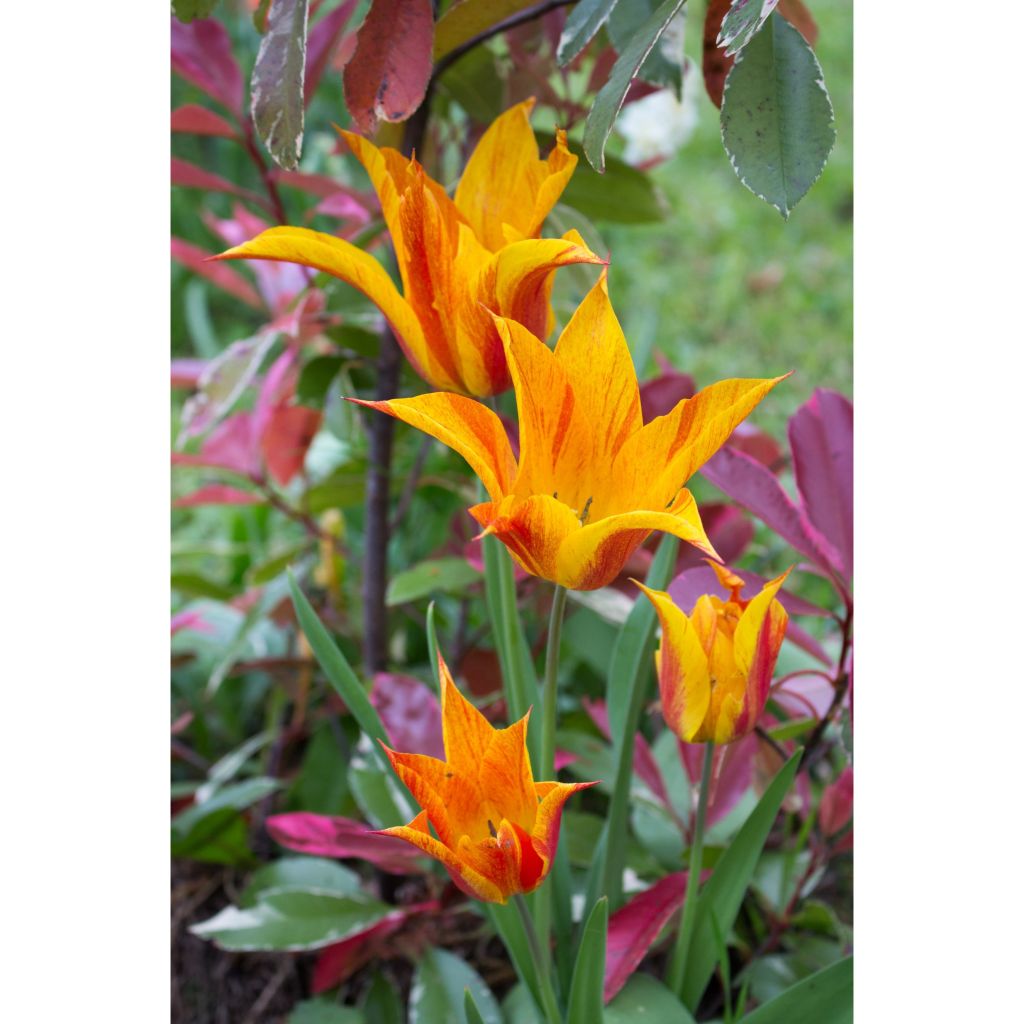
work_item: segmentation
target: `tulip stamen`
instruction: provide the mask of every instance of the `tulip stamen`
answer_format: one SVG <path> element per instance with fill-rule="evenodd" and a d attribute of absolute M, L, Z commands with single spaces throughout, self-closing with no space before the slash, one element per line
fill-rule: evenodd
<path fill-rule="evenodd" d="M 584 525 L 589 514 L 589 511 L 593 500 L 593 496 L 590 496 L 586 501 L 582 512 L 579 518 L 581 525 Z"/>
<path fill-rule="evenodd" d="M 487 818 L 487 824 L 488 828 L 492 837 L 497 838 L 497 832 L 493 823 L 491 819 Z"/>

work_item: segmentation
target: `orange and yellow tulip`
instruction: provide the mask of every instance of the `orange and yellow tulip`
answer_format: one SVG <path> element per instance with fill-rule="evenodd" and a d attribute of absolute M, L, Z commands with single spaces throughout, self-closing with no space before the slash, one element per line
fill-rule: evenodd
<path fill-rule="evenodd" d="M 492 499 L 468 510 L 489 534 L 497 535 L 525 571 L 575 590 L 593 590 L 611 583 L 630 555 L 654 529 L 670 533 L 714 556 L 691 493 L 682 485 L 708 460 L 770 389 L 783 378 L 721 381 L 678 403 L 670 413 L 643 425 L 638 383 L 626 342 L 611 306 L 603 275 L 568 322 L 553 352 L 527 328 L 507 318 L 495 317 L 511 372 L 518 407 L 520 455 L 517 463 L 500 419 L 484 405 L 448 392 L 363 404 L 392 415 L 433 436 L 464 456 Z"/>
<path fill-rule="evenodd" d="M 395 752 L 383 746 L 392 765 L 423 810 L 408 825 L 381 830 L 381 834 L 402 838 L 441 862 L 460 889 L 479 900 L 504 904 L 510 896 L 535 890 L 547 876 L 555 856 L 564 804 L 571 795 L 596 783 L 534 782 L 526 742 L 528 714 L 506 729 L 496 729 L 458 690 L 443 659 L 439 657 L 443 735 L 445 761 L 421 754 Z"/>
<path fill-rule="evenodd" d="M 544 338 L 554 326 L 549 297 L 556 268 L 575 263 L 603 263 L 573 230 L 560 239 L 538 239 L 541 226 L 572 175 L 578 158 L 568 151 L 563 130 L 547 160 L 541 160 L 528 118 L 534 102 L 530 99 L 506 111 L 488 128 L 468 162 L 453 199 L 416 162 L 389 148 L 380 149 L 356 134 L 341 132 L 373 183 L 392 239 L 402 283 L 401 294 L 379 261 L 355 246 L 334 236 L 296 227 L 275 227 L 221 254 L 217 259 L 261 259 L 296 263 L 332 274 L 360 290 L 381 310 L 415 371 L 435 388 L 482 397 L 498 394 L 511 385 L 502 343 L 488 309 L 522 323 Z"/>
<path fill-rule="evenodd" d="M 709 561 L 723 586 L 731 592 L 727 601 L 706 593 L 698 599 L 689 617 L 672 600 L 669 594 L 637 584 L 655 606 L 662 628 L 662 639 L 656 657 L 662 712 L 670 728 L 685 742 L 725 744 L 752 732 L 765 705 L 778 653 L 784 638 L 789 615 L 775 598 L 789 571 L 765 584 L 759 595 L 747 601 L 739 596 L 745 581 L 725 567 Z"/>

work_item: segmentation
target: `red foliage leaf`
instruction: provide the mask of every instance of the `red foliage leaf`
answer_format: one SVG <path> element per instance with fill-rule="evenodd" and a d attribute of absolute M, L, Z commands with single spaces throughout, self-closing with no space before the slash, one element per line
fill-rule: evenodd
<path fill-rule="evenodd" d="M 441 712 L 439 701 L 431 689 L 424 682 L 410 676 L 382 672 L 375 675 L 370 700 L 380 716 L 394 749 L 428 755 L 443 760 L 445 755 L 443 742 Z"/>
<path fill-rule="evenodd" d="M 198 454 L 176 453 L 172 454 L 172 464 L 229 470 L 247 476 L 259 474 L 261 468 L 258 448 L 254 434 L 254 418 L 251 412 L 243 412 L 227 418 L 215 428 L 204 442 Z"/>
<path fill-rule="evenodd" d="M 819 824 L 825 837 L 832 837 L 843 829 L 852 817 L 854 784 L 852 767 L 847 766 L 835 782 L 826 787 L 822 795 L 819 810 Z"/>
<path fill-rule="evenodd" d="M 667 807 L 671 805 L 660 770 L 645 737 L 638 732 L 634 737 L 633 771 L 663 803 Z M 583 705 L 593 722 L 607 739 L 611 739 L 609 719 L 606 702 L 584 698 Z"/>
<path fill-rule="evenodd" d="M 186 104 L 173 111 L 171 115 L 171 131 L 198 135 L 237 138 L 237 131 L 231 124 L 219 115 L 197 104 Z"/>
<path fill-rule="evenodd" d="M 647 890 L 637 895 L 609 918 L 608 927 L 604 987 L 603 996 L 606 1003 L 616 995 L 642 960 L 662 929 L 682 904 L 684 898 L 688 871 L 672 873 L 661 879 Z"/>
<path fill-rule="evenodd" d="M 284 405 L 276 408 L 271 415 L 269 423 L 260 440 L 261 451 L 268 471 L 273 479 L 281 486 L 286 486 L 303 467 L 307 451 L 321 423 L 322 414 L 319 410 L 297 405 Z"/>
<path fill-rule="evenodd" d="M 346 104 L 357 129 L 364 134 L 372 134 L 379 120 L 399 123 L 412 115 L 422 102 L 431 73 L 434 27 L 431 0 L 374 0 L 357 36 L 356 48 L 343 73 Z"/>
<path fill-rule="evenodd" d="M 346 0 L 311 27 L 308 32 L 304 92 L 304 105 L 308 106 L 340 40 L 344 29 L 357 4 L 357 0 Z"/>
<path fill-rule="evenodd" d="M 816 44 L 819 32 L 817 24 L 810 12 L 801 0 L 781 0 L 776 10 L 803 35 L 808 44 L 812 47 Z"/>
<path fill-rule="evenodd" d="M 812 396 L 790 419 L 788 428 L 797 485 L 810 520 L 837 549 L 842 562 L 836 566 L 847 578 L 851 577 L 853 564 L 853 407 L 851 402 L 839 392 L 818 388 Z"/>
<path fill-rule="evenodd" d="M 264 304 L 252 284 L 243 276 L 227 264 L 222 262 L 207 262 L 210 252 L 181 239 L 172 237 L 171 242 L 171 257 L 180 263 L 250 306 L 259 310 L 264 310 Z"/>
<path fill-rule="evenodd" d="M 204 618 L 200 610 L 185 610 L 172 616 L 171 621 L 171 637 L 184 630 L 190 630 L 209 633 L 215 630 Z M 176 729 L 172 726 L 172 735 L 176 734 Z M 177 732 L 183 731 L 183 725 Z M 191 721 L 191 715 L 188 720 Z"/>
<path fill-rule="evenodd" d="M 265 500 L 261 495 L 230 486 L 218 484 L 209 484 L 201 487 L 195 491 L 174 501 L 173 506 L 178 508 L 193 507 L 208 505 L 242 505 L 261 504 Z"/>
<path fill-rule="evenodd" d="M 726 443 L 733 448 L 750 456 L 775 473 L 786 463 L 783 452 L 778 442 L 764 431 L 749 423 L 744 422 L 737 426 Z"/>
<path fill-rule="evenodd" d="M 305 812 L 295 812 L 270 816 L 265 823 L 272 838 L 281 845 L 304 854 L 337 858 L 360 858 L 387 872 L 397 874 L 422 873 L 418 849 L 394 837 L 375 834 L 362 822 L 342 817 L 332 817 Z"/>
<path fill-rule="evenodd" d="M 709 795 L 707 811 L 707 824 L 711 825 L 724 818 L 736 805 L 753 783 L 755 760 L 761 742 L 755 733 L 751 733 L 736 742 L 717 748 L 714 753 L 713 772 L 713 784 Z M 702 773 L 703 745 L 678 742 L 680 758 L 692 785 L 698 785 Z"/>
<path fill-rule="evenodd" d="M 260 206 L 269 211 L 269 204 L 265 198 L 226 179 L 179 158 L 171 158 L 171 183 L 178 186 L 199 188 L 204 190 L 222 192 L 244 198 Z"/>
<path fill-rule="evenodd" d="M 696 385 L 692 376 L 675 370 L 668 365 L 660 375 L 644 383 L 640 388 L 640 399 L 644 424 L 668 413 L 683 399 L 692 397 L 697 391 Z"/>
<path fill-rule="evenodd" d="M 832 545 L 810 521 L 804 510 L 793 502 L 774 475 L 757 460 L 726 445 L 705 464 L 702 471 L 707 479 L 741 506 L 759 518 L 799 552 L 827 570 L 841 566 L 840 557 Z"/>
<path fill-rule="evenodd" d="M 172 18 L 171 33 L 171 68 L 182 77 L 196 85 L 241 119 L 243 115 L 243 82 L 241 72 L 232 54 L 230 37 L 219 21 L 208 19 L 195 20 L 187 25 Z"/>
<path fill-rule="evenodd" d="M 740 558 L 753 539 L 754 527 L 749 518 L 735 506 L 723 503 L 709 503 L 700 506 L 700 516 L 709 539 L 725 563 L 730 565 Z M 704 555 L 692 545 L 682 545 L 676 564 L 676 576 L 690 568 L 705 567 Z"/>

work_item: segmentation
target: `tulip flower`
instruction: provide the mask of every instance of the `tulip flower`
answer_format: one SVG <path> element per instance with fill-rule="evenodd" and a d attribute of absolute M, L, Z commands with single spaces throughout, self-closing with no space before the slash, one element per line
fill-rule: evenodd
<path fill-rule="evenodd" d="M 410 824 L 383 830 L 379 833 L 404 839 L 443 864 L 458 887 L 475 899 L 504 904 L 511 896 L 532 891 L 546 878 L 555 856 L 563 807 L 569 796 L 596 783 L 534 782 L 526 742 L 528 714 L 506 729 L 497 729 L 458 691 L 443 659 L 439 657 L 442 721 L 445 761 L 421 754 L 395 752 L 383 746 L 392 765 L 423 810 Z"/>
<path fill-rule="evenodd" d="M 689 617 L 665 593 L 637 584 L 654 605 L 662 627 L 662 637 L 656 660 L 663 716 L 670 727 L 684 742 L 726 744 L 752 732 L 767 700 L 772 675 L 788 622 L 787 612 L 775 598 L 789 571 L 766 583 L 760 593 L 749 601 L 739 597 L 745 581 L 725 567 L 709 561 L 724 588 L 731 592 L 727 601 L 706 593 L 698 599 Z"/>
<path fill-rule="evenodd" d="M 670 533 L 716 557 L 703 528 L 693 496 L 682 485 L 709 459 L 768 391 L 783 378 L 721 381 L 678 403 L 669 413 L 643 425 L 638 383 L 626 342 L 611 306 L 604 274 L 568 322 L 553 352 L 526 327 L 507 318 L 495 317 L 511 372 L 518 408 L 520 455 L 517 463 L 499 417 L 484 405 L 448 392 L 363 404 L 387 413 L 437 438 L 465 457 L 492 499 L 468 510 L 488 533 L 498 537 L 525 571 L 574 590 L 591 590 L 607 585 L 618 575 L 631 553 L 656 529 Z"/>
<path fill-rule="evenodd" d="M 401 294 L 382 265 L 364 251 L 337 237 L 298 227 L 274 227 L 215 258 L 289 261 L 332 274 L 363 292 L 382 312 L 415 371 L 435 388 L 483 397 L 500 393 L 511 385 L 502 343 L 488 309 L 520 322 L 544 338 L 554 326 L 550 295 L 555 269 L 569 264 L 605 262 L 588 249 L 576 230 L 559 239 L 538 239 L 541 226 L 571 177 L 578 159 L 567 149 L 565 132 L 559 131 L 548 160 L 541 160 L 528 117 L 534 100 L 526 100 L 501 115 L 485 133 L 468 162 L 453 198 L 415 161 L 349 132 L 340 132 L 371 178 L 393 243 L 402 283 Z"/>

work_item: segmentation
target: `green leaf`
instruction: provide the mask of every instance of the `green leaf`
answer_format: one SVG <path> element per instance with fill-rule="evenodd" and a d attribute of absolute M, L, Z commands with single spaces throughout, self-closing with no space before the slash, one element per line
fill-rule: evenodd
<path fill-rule="evenodd" d="M 202 19 L 209 18 L 217 4 L 218 0 L 172 0 L 172 12 L 178 20 L 184 23 L 188 23 L 196 19 Z"/>
<path fill-rule="evenodd" d="M 204 597 L 219 601 L 226 602 L 234 595 L 231 588 L 204 577 L 196 573 L 188 573 L 178 572 L 171 575 L 171 587 L 182 594 L 193 597 Z"/>
<path fill-rule="evenodd" d="M 525 999 L 531 1002 L 535 1013 L 539 1012 L 538 1008 L 541 1004 L 540 990 L 534 961 L 531 955 L 526 934 L 521 917 L 513 905 L 483 904 L 482 908 L 494 931 L 498 934 L 508 953 L 518 976 L 524 983 L 523 991 Z"/>
<path fill-rule="evenodd" d="M 608 137 L 623 103 L 630 84 L 669 24 L 681 8 L 685 0 L 665 0 L 636 31 L 620 54 L 607 81 L 598 93 L 585 125 L 583 147 L 588 160 L 596 170 L 603 173 L 605 166 L 604 149 Z"/>
<path fill-rule="evenodd" d="M 656 615 L 649 601 L 637 600 L 614 647 L 606 689 L 609 720 L 616 767 L 610 806 L 602 844 L 596 852 L 588 887 L 588 906 L 600 892 L 607 894 L 613 907 L 617 908 L 622 898 L 622 876 L 628 831 L 627 827 L 631 788 L 634 740 L 653 667 L 653 650 Z M 679 539 L 666 535 L 662 539 L 645 581 L 650 588 L 661 590 L 668 585 L 678 550 Z"/>
<path fill-rule="evenodd" d="M 648 1021 L 653 1024 L 694 1024 L 694 1019 L 667 987 L 649 975 L 636 972 L 604 1010 L 604 1024 L 634 1024 L 638 1021 Z"/>
<path fill-rule="evenodd" d="M 559 66 L 565 66 L 579 55 L 609 17 L 615 8 L 618 0 L 580 0 L 569 14 L 557 47 L 556 59 Z"/>
<path fill-rule="evenodd" d="M 304 121 L 304 86 L 308 13 L 308 0 L 274 0 L 269 11 L 266 31 L 261 40 L 251 79 L 252 115 L 257 132 L 275 162 L 284 169 L 296 169 L 301 152 Z"/>
<path fill-rule="evenodd" d="M 473 968 L 458 956 L 445 950 L 429 947 L 417 967 L 409 1002 L 409 1024 L 467 1024 L 465 992 L 469 991 L 485 1024 L 502 1024 L 502 1017 L 497 1003 L 493 995 Z"/>
<path fill-rule="evenodd" d="M 520 982 L 513 986 L 502 1002 L 502 1008 L 506 1024 L 546 1024 L 543 1015 L 538 1008 L 526 985 Z"/>
<path fill-rule="evenodd" d="M 433 54 L 435 62 L 493 25 L 531 5 L 535 0 L 460 0 L 460 2 L 451 4 L 435 25 Z"/>
<path fill-rule="evenodd" d="M 732 56 L 747 45 L 771 14 L 780 0 L 733 0 L 731 7 L 723 19 L 717 42 L 719 47 L 724 49 L 725 56 Z"/>
<path fill-rule="evenodd" d="M 743 1024 L 853 1024 L 853 958 L 850 956 L 820 970 L 791 987 L 769 1002 L 757 1008 L 743 1018 Z"/>
<path fill-rule="evenodd" d="M 191 927 L 192 933 L 216 942 L 221 948 L 234 951 L 298 951 L 318 949 L 360 933 L 371 927 L 393 911 L 393 907 L 364 895 L 341 895 L 325 891 L 267 891 L 255 906 L 250 908 L 226 907 L 211 919 Z"/>
<path fill-rule="evenodd" d="M 252 756 L 274 739 L 274 733 L 268 730 L 251 737 L 238 747 L 223 757 L 210 767 L 207 773 L 207 781 L 198 788 L 195 795 L 196 802 L 201 804 L 209 800 L 219 788 L 232 779 Z"/>
<path fill-rule="evenodd" d="M 796 774 L 802 751 L 798 751 L 785 764 L 768 787 L 752 813 L 717 863 L 710 879 L 699 894 L 694 929 L 683 984 L 683 1001 L 688 1008 L 695 1009 L 714 970 L 717 958 L 714 929 L 715 920 L 724 935 L 732 929 L 772 825 Z"/>
<path fill-rule="evenodd" d="M 405 1024 L 405 1014 L 404 1007 L 393 983 L 387 979 L 378 971 L 374 975 L 363 1002 L 362 1008 L 366 1024 Z"/>
<path fill-rule="evenodd" d="M 296 1005 L 287 1019 L 287 1024 L 365 1024 L 366 1019 L 363 1013 L 352 1007 L 342 1006 L 328 999 L 314 999 L 301 1002 Z"/>
<path fill-rule="evenodd" d="M 778 209 L 785 219 L 819 177 L 835 142 L 833 110 L 818 60 L 800 32 L 775 12 L 754 39 L 739 53 L 726 81 L 721 112 L 722 140 L 739 179 L 751 192 Z"/>
<path fill-rule="evenodd" d="M 316 857 L 288 856 L 265 865 L 255 872 L 239 898 L 241 908 L 249 908 L 259 902 L 265 892 L 275 890 L 312 891 L 331 893 L 337 895 L 361 895 L 361 884 L 358 874 L 331 859 Z"/>
<path fill-rule="evenodd" d="M 348 707 L 363 733 L 370 739 L 373 755 L 387 777 L 397 777 L 379 744 L 389 742 L 389 738 L 376 710 L 371 703 L 363 686 L 334 642 L 298 585 L 293 574 L 289 571 L 288 582 L 298 621 L 318 662 L 329 682 Z M 399 793 L 409 819 L 415 812 L 403 789 Z"/>
<path fill-rule="evenodd" d="M 393 576 L 388 585 L 386 595 L 386 604 L 391 607 L 410 602 L 437 592 L 459 593 L 482 579 L 481 573 L 464 559 L 455 557 L 425 560 L 410 569 Z"/>
<path fill-rule="evenodd" d="M 678 98 L 682 97 L 684 49 L 685 9 L 676 16 L 673 24 L 663 35 L 640 68 L 638 75 L 645 82 L 672 89 Z M 609 36 L 616 50 L 621 53 L 646 19 L 652 14 L 657 4 L 657 0 L 629 0 L 629 3 L 620 3 L 615 6 L 609 19 L 607 28 Z"/>
<path fill-rule="evenodd" d="M 256 778 L 221 788 L 204 802 L 193 804 L 174 817 L 171 823 L 172 855 L 217 863 L 241 863 L 249 858 L 246 827 L 239 817 L 239 813 L 279 788 L 281 784 L 277 780 L 268 778 Z"/>
<path fill-rule="evenodd" d="M 260 586 L 279 576 L 305 552 L 309 549 L 311 541 L 305 541 L 290 546 L 286 549 L 258 564 L 251 567 L 246 574 L 246 582 L 249 587 L 255 587 Z"/>
<path fill-rule="evenodd" d="M 432 600 L 428 606 L 426 620 L 426 628 L 427 640 L 433 686 L 435 694 L 440 695 L 441 689 L 439 658 L 439 646 L 436 627 L 436 603 Z"/>
<path fill-rule="evenodd" d="M 471 990 L 467 987 L 464 993 L 464 1011 L 467 1024 L 485 1024 L 484 1019 L 476 1005 L 472 995 Z"/>
<path fill-rule="evenodd" d="M 288 808 L 328 815 L 343 814 L 344 803 L 349 792 L 347 776 L 350 760 L 349 752 L 330 722 L 323 722 L 313 733 L 307 745 L 303 758 L 301 770 L 289 793 Z"/>
<path fill-rule="evenodd" d="M 608 897 L 601 897 L 596 903 L 584 926 L 570 986 L 566 1024 L 593 1024 L 602 1019 L 603 1007 L 603 992 L 608 924 Z"/>
<path fill-rule="evenodd" d="M 496 60 L 494 52 L 485 46 L 479 46 L 469 51 L 443 73 L 438 82 L 441 91 L 448 94 L 473 120 L 483 124 L 490 124 L 504 109 L 503 90 L 503 80 L 496 71 Z"/>
<path fill-rule="evenodd" d="M 303 366 L 296 384 L 295 400 L 297 404 L 313 408 L 322 409 L 328 389 L 346 360 L 342 356 L 322 355 L 313 358 Z"/>

